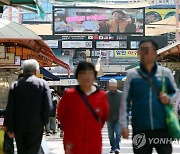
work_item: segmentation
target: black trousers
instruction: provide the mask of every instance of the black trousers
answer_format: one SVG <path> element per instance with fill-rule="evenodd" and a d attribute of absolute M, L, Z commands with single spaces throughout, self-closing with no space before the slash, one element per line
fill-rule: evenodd
<path fill-rule="evenodd" d="M 170 137 L 169 139 L 168 133 L 166 129 L 155 129 L 157 130 L 141 131 L 137 131 L 133 130 L 133 148 L 134 154 L 152 154 L 153 148 L 155 148 L 158 154 L 172 154 L 172 141 L 173 141 Z"/>
<path fill-rule="evenodd" d="M 40 149 L 42 139 L 43 131 L 43 125 L 41 128 L 41 126 L 39 127 L 24 127 L 16 128 L 15 131 L 15 137 L 17 148 L 18 154 L 38 154 Z"/>

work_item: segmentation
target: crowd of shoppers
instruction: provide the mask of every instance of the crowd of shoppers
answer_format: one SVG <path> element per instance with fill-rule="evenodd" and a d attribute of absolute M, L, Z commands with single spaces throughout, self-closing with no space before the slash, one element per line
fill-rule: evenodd
<path fill-rule="evenodd" d="M 156 61 L 158 47 L 155 41 L 150 40 L 140 41 L 138 55 L 140 62 L 140 67 L 131 70 L 127 72 L 127 76 L 124 84 L 123 91 L 118 90 L 118 81 L 112 78 L 108 82 L 108 91 L 106 92 L 98 87 L 95 83 L 98 76 L 93 63 L 84 61 L 79 63 L 75 72 L 75 77 L 80 85 L 65 90 L 60 99 L 54 89 L 50 89 L 46 81 L 36 77 L 39 66 L 38 62 L 33 59 L 25 60 L 22 66 L 23 70 L 23 74 L 19 75 L 18 81 L 14 82 L 11 86 L 9 93 L 5 119 L 5 125 L 7 129 L 7 133 L 10 138 L 15 138 L 18 154 L 38 154 L 41 146 L 42 135 L 45 127 L 46 135 L 57 134 L 57 117 L 59 121 L 61 132 L 61 137 L 63 137 L 64 149 L 66 154 L 100 154 L 102 151 L 102 138 L 101 131 L 106 121 L 107 122 L 108 134 L 110 145 L 110 153 L 120 154 L 120 146 L 121 136 L 127 140 L 129 135 L 128 123 L 128 114 L 131 110 L 131 116 L 133 135 L 133 152 L 136 154 L 151 154 L 154 147 L 158 154 L 172 154 L 172 146 L 170 142 L 161 143 L 161 144 L 150 142 L 154 138 L 162 139 L 170 137 L 167 130 L 164 107 L 167 104 L 173 105 L 176 101 L 176 110 L 179 115 L 180 111 L 179 91 L 174 80 L 173 74 L 170 69 L 158 65 Z M 141 135 L 146 142 L 142 145 L 138 146 L 136 140 L 137 136 Z"/>

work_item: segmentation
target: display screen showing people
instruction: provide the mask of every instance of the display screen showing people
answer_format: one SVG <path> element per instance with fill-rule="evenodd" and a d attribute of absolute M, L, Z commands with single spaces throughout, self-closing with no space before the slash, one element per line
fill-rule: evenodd
<path fill-rule="evenodd" d="M 70 8 L 70 7 L 65 8 L 59 7 L 55 6 L 57 7 L 52 8 L 54 9 L 53 14 L 53 29 L 55 34 L 58 33 L 129 33 L 136 34 L 138 33 L 143 34 L 144 32 L 144 10 L 143 8 L 131 9 L 120 9 L 98 8 L 79 8 L 75 7 Z"/>

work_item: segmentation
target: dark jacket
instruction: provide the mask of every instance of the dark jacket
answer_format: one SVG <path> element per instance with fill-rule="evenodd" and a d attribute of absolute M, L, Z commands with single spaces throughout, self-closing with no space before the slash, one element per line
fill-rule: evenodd
<path fill-rule="evenodd" d="M 113 93 L 109 91 L 107 93 L 109 105 L 110 108 L 109 113 L 108 121 L 112 122 L 119 119 L 119 111 L 121 99 L 122 93 L 123 92 L 118 90 L 114 93 Z"/>
<path fill-rule="evenodd" d="M 53 95 L 52 100 L 53 107 L 50 113 L 50 117 L 55 117 L 56 115 L 56 114 L 57 101 L 56 96 L 55 98 Z"/>
<path fill-rule="evenodd" d="M 52 104 L 50 90 L 48 85 L 46 81 L 37 77 L 33 75 L 29 76 L 27 76 L 17 82 L 16 82 L 12 84 L 9 92 L 7 108 L 6 109 L 6 122 L 7 130 L 13 132 L 15 128 L 22 127 L 31 127 L 42 126 L 48 123 L 49 115 L 50 111 L 52 108 Z"/>

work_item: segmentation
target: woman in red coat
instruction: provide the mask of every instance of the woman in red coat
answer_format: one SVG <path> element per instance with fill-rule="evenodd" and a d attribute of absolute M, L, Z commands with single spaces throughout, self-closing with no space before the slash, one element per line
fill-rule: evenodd
<path fill-rule="evenodd" d="M 100 90 L 97 86 L 93 85 L 97 75 L 97 73 L 93 64 L 88 62 L 80 62 L 77 67 L 75 74 L 75 76 L 79 83 L 79 85 L 74 88 L 67 89 L 64 93 L 60 101 L 57 109 L 58 115 L 62 128 L 64 132 L 64 144 L 65 154 L 101 154 L 102 148 L 102 141 L 101 130 L 104 124 L 107 119 L 109 110 L 108 101 L 106 94 L 103 90 Z M 87 105 L 83 99 L 86 99 Z"/>

